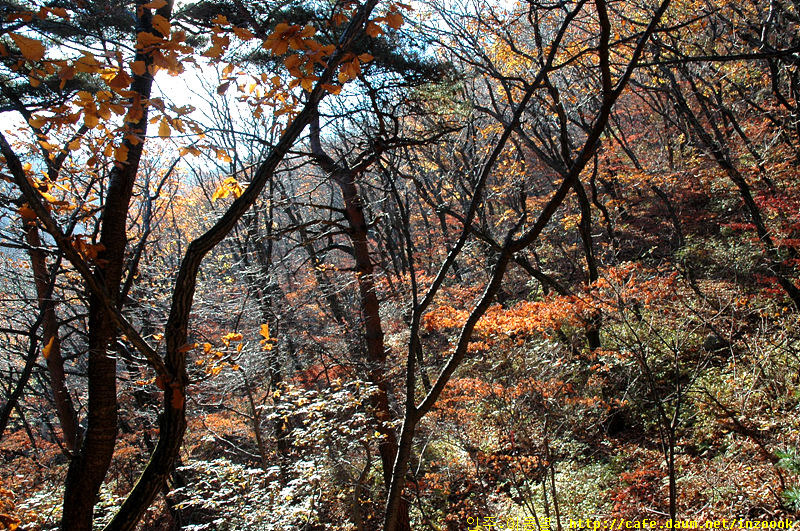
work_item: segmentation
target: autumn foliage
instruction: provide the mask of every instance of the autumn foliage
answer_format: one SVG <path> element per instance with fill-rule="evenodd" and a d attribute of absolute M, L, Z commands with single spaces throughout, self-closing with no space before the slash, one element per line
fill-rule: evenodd
<path fill-rule="evenodd" d="M 585 0 L 558 2 L 214 2 L 30 2 L 0 3 L 0 529 L 348 529 L 356 530 L 473 529 L 478 522 L 514 518 L 557 531 L 576 519 L 792 520 L 800 510 L 799 316 L 800 308 L 800 121 L 797 4 L 781 0 L 748 2 Z"/>

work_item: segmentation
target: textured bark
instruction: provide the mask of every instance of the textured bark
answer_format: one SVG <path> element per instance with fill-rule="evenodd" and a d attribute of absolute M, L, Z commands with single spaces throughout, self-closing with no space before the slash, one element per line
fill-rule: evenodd
<path fill-rule="evenodd" d="M 584 251 L 588 274 L 588 280 L 587 284 L 594 284 L 599 278 L 599 272 L 592 239 L 591 228 L 591 206 L 583 184 L 577 179 L 573 185 L 579 204 L 581 215 L 578 227 Z M 589 318 L 585 326 L 588 344 L 589 348 L 593 350 L 601 347 L 600 333 L 600 329 L 602 322 L 602 314 L 596 309 Z"/>
<path fill-rule="evenodd" d="M 65 531 L 90 531 L 92 524 L 93 508 L 113 455 L 117 432 L 116 357 L 109 347 L 117 332 L 113 318 L 106 309 L 101 295 L 93 292 L 89 296 L 89 337 L 87 427 L 79 453 L 70 464 L 65 485 L 62 527 Z M 116 163 L 111 173 L 103 210 L 99 243 L 103 246 L 96 261 L 95 274 L 103 283 L 106 293 L 115 307 L 120 308 L 120 289 L 125 262 L 127 218 L 132 194 L 144 145 L 142 141 L 132 142 L 127 136 L 123 143 L 128 150 L 128 161 Z M 130 126 L 132 131 L 144 139 L 148 123 L 148 106 L 144 103 L 150 96 L 153 80 L 146 68 L 145 75 L 135 75 L 130 89 L 134 95 L 129 102 L 133 106 L 142 105 L 142 117 Z M 152 31 L 152 10 L 140 8 L 141 15 L 137 21 L 137 31 Z M 138 51 L 135 58 L 149 66 L 152 62 L 151 55 Z M 171 2 L 156 12 L 163 17 L 170 19 L 172 6 Z M 140 0 L 137 5 L 146 3 Z"/>
<path fill-rule="evenodd" d="M 59 333 L 59 325 L 55 309 L 55 304 L 50 287 L 50 274 L 47 268 L 45 254 L 41 248 L 41 243 L 38 229 L 35 224 L 30 224 L 25 227 L 26 242 L 29 247 L 28 252 L 31 262 L 39 305 L 42 316 L 43 337 L 42 344 L 53 394 L 57 415 L 61 426 L 65 448 L 70 452 L 74 452 L 78 445 L 79 431 L 76 414 L 65 378 L 63 358 L 61 354 L 61 343 Z"/>

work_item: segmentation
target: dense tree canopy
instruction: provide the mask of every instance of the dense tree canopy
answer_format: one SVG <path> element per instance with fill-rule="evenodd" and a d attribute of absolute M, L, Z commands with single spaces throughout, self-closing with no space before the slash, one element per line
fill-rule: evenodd
<path fill-rule="evenodd" d="M 0 0 L 0 450 L 0 529 L 384 529 L 562 529 L 581 519 L 789 520 L 800 511 L 800 368 L 798 326 L 800 311 L 800 11 L 791 1 L 624 0 L 359 2 L 113 1 Z"/>

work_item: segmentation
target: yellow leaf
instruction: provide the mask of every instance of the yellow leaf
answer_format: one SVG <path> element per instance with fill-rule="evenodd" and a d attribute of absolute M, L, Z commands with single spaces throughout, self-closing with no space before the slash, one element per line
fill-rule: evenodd
<path fill-rule="evenodd" d="M 212 202 L 216 201 L 217 199 L 226 198 L 229 194 L 228 188 L 223 185 L 222 183 L 215 191 L 211 198 Z"/>
<path fill-rule="evenodd" d="M 170 22 L 164 17 L 160 15 L 156 14 L 152 20 L 152 27 L 162 35 L 167 37 L 170 33 Z"/>
<path fill-rule="evenodd" d="M 197 147 L 193 146 L 187 146 L 189 147 L 180 148 L 179 153 L 182 156 L 189 154 L 196 156 L 200 156 L 201 152 Z"/>
<path fill-rule="evenodd" d="M 165 118 L 162 118 L 159 127 L 158 131 L 158 135 L 163 138 L 168 138 L 171 134 L 171 130 L 169 124 Z"/>
<path fill-rule="evenodd" d="M 60 202 L 57 198 L 48 192 L 39 190 L 41 195 L 47 202 L 52 203 L 56 203 Z"/>
<path fill-rule="evenodd" d="M 42 352 L 45 359 L 48 359 L 50 355 L 54 345 L 55 340 L 55 336 L 52 336 L 50 340 L 47 344 L 43 349 Z"/>
<path fill-rule="evenodd" d="M 10 36 L 14 42 L 18 47 L 25 58 L 32 61 L 38 61 L 43 58 L 45 51 L 45 47 L 40 41 L 14 33 L 10 33 Z"/>

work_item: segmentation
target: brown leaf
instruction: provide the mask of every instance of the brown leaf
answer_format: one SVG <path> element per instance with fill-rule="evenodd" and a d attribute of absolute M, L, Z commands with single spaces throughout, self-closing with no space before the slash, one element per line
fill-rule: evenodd
<path fill-rule="evenodd" d="M 387 23 L 391 28 L 395 29 L 399 29 L 403 25 L 404 21 L 403 17 L 400 13 L 396 12 L 391 12 L 386 15 L 386 19 Z"/>
<path fill-rule="evenodd" d="M 133 61 L 131 64 L 131 70 L 135 75 L 142 76 L 146 73 L 146 66 L 144 61 Z"/>
<path fill-rule="evenodd" d="M 383 32 L 382 28 L 373 22 L 367 22 L 366 31 L 367 35 L 373 38 L 378 37 Z"/>
<path fill-rule="evenodd" d="M 32 61 L 38 61 L 43 58 L 45 51 L 45 47 L 40 41 L 14 33 L 10 33 L 10 37 L 18 47 L 25 58 Z"/>

